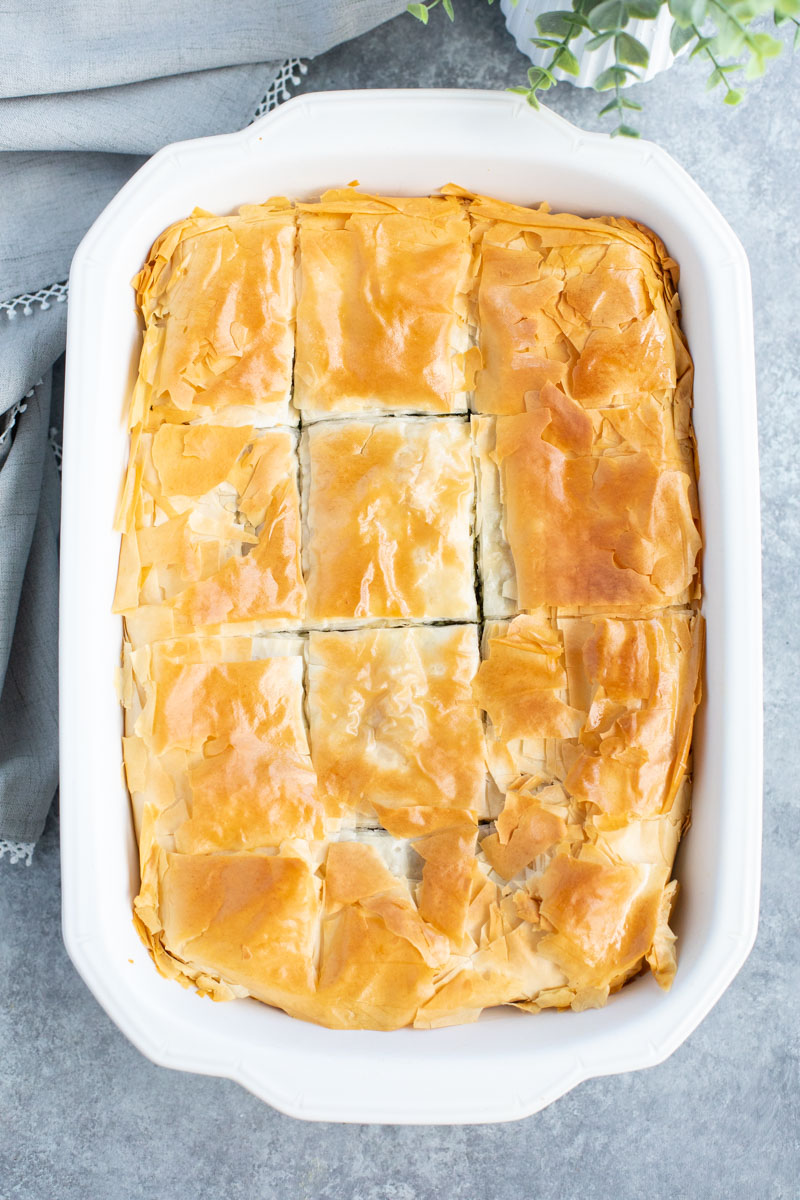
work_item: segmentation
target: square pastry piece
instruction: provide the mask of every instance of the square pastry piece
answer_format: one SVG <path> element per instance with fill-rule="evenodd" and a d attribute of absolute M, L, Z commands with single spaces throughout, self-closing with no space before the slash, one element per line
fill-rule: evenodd
<path fill-rule="evenodd" d="M 126 710 L 125 764 L 139 832 L 143 864 L 163 847 L 194 855 L 277 846 L 287 838 L 320 838 L 326 828 L 310 757 L 303 713 L 303 642 L 296 636 L 246 638 L 181 638 L 135 649 L 125 647 L 123 676 Z"/>
<path fill-rule="evenodd" d="M 700 696 L 704 622 L 696 613 L 671 610 L 636 620 L 604 617 L 546 618 L 523 615 L 510 622 L 489 622 L 485 629 L 482 662 L 473 685 L 473 696 L 488 715 L 487 754 L 490 770 L 500 790 L 506 792 L 521 777 L 541 777 L 561 783 L 570 797 L 589 806 L 589 816 L 610 818 L 612 824 L 669 813 L 686 774 L 694 715 Z"/>
<path fill-rule="evenodd" d="M 326 193 L 319 204 L 299 204 L 300 285 L 298 309 L 294 399 L 305 421 L 364 412 L 449 413 L 466 410 L 465 354 L 468 342 L 466 311 L 472 259 L 469 224 L 463 204 L 452 197 L 400 199 L 378 198 L 345 189 Z"/>
<path fill-rule="evenodd" d="M 339 813 L 353 824 L 374 824 L 378 821 L 395 836 L 411 837 L 443 827 L 472 822 L 485 814 L 486 783 L 482 718 L 470 690 L 479 660 L 477 626 L 416 627 L 309 634 L 308 703 L 313 761 L 324 803 L 331 814 Z"/>
<path fill-rule="evenodd" d="M 660 240 L 648 229 L 625 219 L 609 218 L 583 219 L 576 216 L 528 209 L 478 197 L 469 206 L 475 228 L 479 265 L 476 318 L 482 366 L 476 376 L 474 407 L 479 413 L 518 414 L 537 406 L 542 387 L 547 381 L 587 408 L 634 402 L 645 393 L 669 398 L 683 377 L 689 392 L 691 364 L 677 320 L 677 269 Z"/>
<path fill-rule="evenodd" d="M 296 626 L 304 614 L 305 592 L 300 563 L 300 518 L 297 482 L 296 434 L 286 430 L 256 431 L 250 426 L 179 425 L 163 424 L 153 433 L 142 433 L 128 472 L 119 521 L 123 534 L 114 610 L 125 613 L 128 634 L 133 642 L 201 630 L 223 632 L 232 627 L 249 633 L 252 627 Z"/>
<path fill-rule="evenodd" d="M 304 1019 L 318 1019 L 314 996 L 316 985 L 321 886 L 299 843 L 288 841 L 277 852 L 182 854 L 165 850 L 143 862 L 141 890 L 134 903 L 134 922 L 161 973 L 218 1001 L 250 995 Z"/>
<path fill-rule="evenodd" d="M 534 411 L 505 416 L 473 418 L 479 476 L 478 511 L 484 616 L 495 618 L 537 608 L 641 610 L 691 602 L 697 595 L 697 558 L 701 544 L 694 476 L 685 448 L 675 439 L 670 412 L 646 396 L 637 408 L 616 407 L 587 411 L 551 384 L 545 384 L 539 406 Z"/>
<path fill-rule="evenodd" d="M 476 620 L 472 534 L 474 485 L 469 425 L 457 419 L 420 419 L 323 422 L 304 430 L 301 440 L 304 525 L 304 564 L 308 595 L 307 620 L 310 625 L 358 625 L 381 619 L 419 620 Z"/>
<path fill-rule="evenodd" d="M 279 199 L 240 208 L 239 214 L 220 218 L 197 209 L 189 218 L 168 228 L 154 243 L 147 262 L 133 282 L 146 327 L 131 415 L 131 427 L 155 428 L 163 421 L 209 419 L 219 424 L 295 424 L 298 418 L 290 405 L 295 298 L 294 285 L 295 215 L 287 201 Z"/>

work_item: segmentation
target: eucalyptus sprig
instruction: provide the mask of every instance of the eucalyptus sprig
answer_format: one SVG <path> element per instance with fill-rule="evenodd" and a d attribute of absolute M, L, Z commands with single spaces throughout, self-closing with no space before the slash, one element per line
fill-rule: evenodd
<path fill-rule="evenodd" d="M 441 4 L 443 9 L 451 22 L 455 19 L 453 0 L 427 0 L 423 3 L 409 3 L 406 10 L 414 16 L 424 24 L 428 25 L 429 13 Z M 495 0 L 488 0 L 489 5 L 493 4 Z"/>
<path fill-rule="evenodd" d="M 613 98 L 599 111 L 601 116 L 613 114 L 618 121 L 611 135 L 640 136 L 637 130 L 627 123 L 627 115 L 643 107 L 622 93 L 627 84 L 641 78 L 639 70 L 649 67 L 649 49 L 627 29 L 631 20 L 654 21 L 666 5 L 672 22 L 669 44 L 674 55 L 687 48 L 691 57 L 704 57 L 710 68 L 706 88 L 723 87 L 725 104 L 736 106 L 745 98 L 744 84 L 763 75 L 770 61 L 781 53 L 784 42 L 762 27 L 770 23 L 779 32 L 784 26 L 793 32 L 792 49 L 800 47 L 800 0 L 571 0 L 572 8 L 541 13 L 536 22 L 538 33 L 530 42 L 545 54 L 545 61 L 528 69 L 527 84 L 508 89 L 525 97 L 533 107 L 539 108 L 539 96 L 557 84 L 556 69 L 576 77 L 581 71 L 581 59 L 610 43 L 615 57 L 612 65 L 600 73 L 592 85 L 598 92 L 613 92 Z M 453 0 L 429 0 L 408 5 L 408 11 L 427 25 L 430 12 L 440 4 L 451 21 L 455 18 Z M 581 37 L 581 46 L 573 45 Z"/>

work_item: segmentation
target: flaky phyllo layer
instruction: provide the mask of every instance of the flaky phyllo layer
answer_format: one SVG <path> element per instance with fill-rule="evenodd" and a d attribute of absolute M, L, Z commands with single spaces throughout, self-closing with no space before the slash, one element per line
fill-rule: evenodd
<path fill-rule="evenodd" d="M 432 1027 L 475 1020 L 484 1008 L 508 1003 L 529 1010 L 597 1007 L 646 964 L 664 988 L 675 973 L 672 861 L 689 818 L 691 741 L 701 677 L 700 545 L 691 414 L 692 365 L 678 322 L 677 267 L 653 233 L 625 219 L 584 219 L 510 205 L 450 188 L 431 198 L 389 199 L 343 189 L 295 207 L 281 198 L 221 218 L 198 211 L 159 237 L 134 285 L 146 328 L 130 416 L 131 452 L 117 521 L 122 537 L 115 609 L 123 615 L 124 758 L 140 849 L 141 883 L 133 918 L 161 973 L 218 1000 L 250 995 L 295 1016 L 338 1028 Z"/>

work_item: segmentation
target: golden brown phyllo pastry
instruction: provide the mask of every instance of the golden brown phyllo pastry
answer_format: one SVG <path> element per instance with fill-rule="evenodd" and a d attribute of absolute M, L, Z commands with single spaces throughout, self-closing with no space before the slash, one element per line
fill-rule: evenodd
<path fill-rule="evenodd" d="M 121 686 L 125 714 L 124 759 L 140 850 L 141 882 L 133 919 L 162 974 L 219 1000 L 248 995 L 331 1028 L 425 1028 L 475 1020 L 486 1007 L 509 1004 L 529 1010 L 597 1007 L 646 965 L 664 988 L 676 970 L 672 862 L 689 814 L 692 729 L 701 680 L 700 540 L 691 409 L 692 365 L 678 321 L 677 267 L 655 234 L 625 219 L 583 218 L 505 204 L 450 187 L 432 198 L 390 199 L 341 188 L 310 204 L 274 199 L 225 218 L 198 212 L 162 233 L 134 284 L 146 328 L 130 414 L 131 448 L 118 519 L 122 539 L 115 609 L 125 618 Z"/>

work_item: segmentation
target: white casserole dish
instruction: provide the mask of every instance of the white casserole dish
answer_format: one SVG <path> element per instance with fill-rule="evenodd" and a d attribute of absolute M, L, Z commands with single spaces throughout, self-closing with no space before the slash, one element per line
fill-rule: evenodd
<path fill-rule="evenodd" d="M 399 1123 L 472 1123 L 514 1119 L 535 1112 L 586 1078 L 651 1066 L 670 1055 L 696 1027 L 741 968 L 756 934 L 759 891 L 761 799 L 761 680 L 760 543 L 756 415 L 749 274 L 744 250 L 724 220 L 684 171 L 655 145 L 581 132 L 554 115 L 501 92 L 374 91 L 309 95 L 294 99 L 240 133 L 173 145 L 156 154 L 112 201 L 78 248 L 71 271 L 62 517 L 61 638 L 61 805 L 64 938 L 72 960 L 102 1006 L 142 1052 L 161 1065 L 233 1078 L 286 1113 L 307 1119 Z M 653 226 L 681 265 L 682 318 L 696 365 L 695 412 L 705 539 L 706 694 L 695 737 L 694 825 L 680 849 L 676 870 L 683 889 L 676 916 L 680 965 L 671 993 L 662 993 L 649 975 L 631 982 L 603 1010 L 528 1015 L 510 1009 L 491 1012 L 474 1025 L 433 1031 L 341 1032 L 311 1026 L 250 1000 L 216 1005 L 160 977 L 133 929 L 130 905 L 138 883 L 137 852 L 121 769 L 121 715 L 113 681 L 120 654 L 121 622 L 111 614 L 119 541 L 112 524 L 128 448 L 125 415 L 141 341 L 130 281 L 158 232 L 197 205 L 222 213 L 277 193 L 300 198 L 353 180 L 387 194 L 424 194 L 449 181 L 512 201 L 550 205 L 582 214 L 624 214 Z"/>

